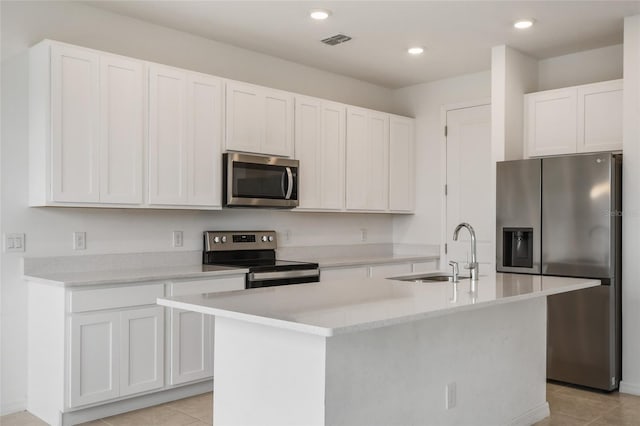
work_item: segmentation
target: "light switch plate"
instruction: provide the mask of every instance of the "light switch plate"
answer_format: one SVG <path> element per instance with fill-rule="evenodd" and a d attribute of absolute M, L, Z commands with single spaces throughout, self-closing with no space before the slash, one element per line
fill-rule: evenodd
<path fill-rule="evenodd" d="M 4 248 L 5 252 L 25 252 L 25 233 L 11 233 L 9 234 L 5 234 L 4 243 Z"/>

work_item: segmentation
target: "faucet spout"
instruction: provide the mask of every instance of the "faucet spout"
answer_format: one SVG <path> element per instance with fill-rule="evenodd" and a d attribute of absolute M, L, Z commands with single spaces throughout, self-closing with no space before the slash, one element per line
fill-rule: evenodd
<path fill-rule="evenodd" d="M 472 226 L 468 223 L 460 223 L 454 230 L 453 238 L 454 242 L 458 240 L 459 231 L 463 228 L 465 228 L 469 231 L 471 239 L 471 260 L 469 264 L 465 265 L 465 269 L 469 269 L 471 273 L 471 279 L 475 282 L 478 278 L 478 267 L 476 245 L 476 237 L 475 232 Z"/>

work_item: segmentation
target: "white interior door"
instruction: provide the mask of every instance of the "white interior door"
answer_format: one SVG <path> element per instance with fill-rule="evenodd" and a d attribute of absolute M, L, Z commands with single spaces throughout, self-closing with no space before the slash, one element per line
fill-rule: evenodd
<path fill-rule="evenodd" d="M 491 179 L 491 110 L 489 104 L 465 108 L 449 110 L 446 114 L 447 135 L 446 142 L 446 182 L 447 186 L 446 205 L 445 233 L 447 248 L 446 261 L 453 260 L 460 262 L 460 272 L 468 276 L 468 271 L 464 271 L 463 265 L 471 260 L 470 236 L 467 230 L 461 230 L 458 241 L 453 241 L 453 233 L 458 223 L 467 222 L 474 228 L 476 234 L 478 262 L 486 266 L 480 265 L 480 273 L 488 268 L 487 264 L 494 263 L 494 255 L 491 244 L 494 218 L 492 214 L 491 201 L 492 184 Z"/>

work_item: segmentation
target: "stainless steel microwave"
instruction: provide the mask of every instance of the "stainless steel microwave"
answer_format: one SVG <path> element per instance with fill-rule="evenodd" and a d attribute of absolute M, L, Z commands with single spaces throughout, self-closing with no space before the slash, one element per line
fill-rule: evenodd
<path fill-rule="evenodd" d="M 299 164 L 297 160 L 255 155 L 234 153 L 224 153 L 223 158 L 223 203 L 225 207 L 258 207 L 281 208 L 293 208 L 298 206 L 298 174 Z"/>

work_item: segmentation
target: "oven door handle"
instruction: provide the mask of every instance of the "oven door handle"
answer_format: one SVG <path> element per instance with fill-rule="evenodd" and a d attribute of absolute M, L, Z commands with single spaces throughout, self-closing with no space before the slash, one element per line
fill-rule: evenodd
<path fill-rule="evenodd" d="M 297 278 L 310 277 L 319 276 L 319 269 L 312 269 L 310 270 L 297 270 L 287 271 L 267 272 L 263 272 L 249 273 L 248 276 L 249 281 L 259 281 L 280 279 Z"/>
<path fill-rule="evenodd" d="M 285 199 L 288 200 L 291 198 L 292 193 L 294 184 L 293 179 L 293 175 L 291 167 L 286 167 L 288 182 L 287 193 L 286 191 Z"/>

